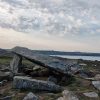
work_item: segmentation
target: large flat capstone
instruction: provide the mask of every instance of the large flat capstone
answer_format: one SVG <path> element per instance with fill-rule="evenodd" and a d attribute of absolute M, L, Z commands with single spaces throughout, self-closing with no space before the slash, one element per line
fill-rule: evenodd
<path fill-rule="evenodd" d="M 45 91 L 56 92 L 60 92 L 62 90 L 61 86 L 54 84 L 55 83 L 45 81 L 33 79 L 31 77 L 19 76 L 15 76 L 13 80 L 13 87 L 17 89 L 21 89 L 30 90 L 34 90 Z"/>
<path fill-rule="evenodd" d="M 76 63 L 77 62 L 70 61 L 66 61 L 61 59 L 57 59 L 57 58 L 46 55 L 40 54 L 36 52 L 26 48 L 20 47 L 16 47 L 12 49 L 12 52 L 17 55 L 19 55 L 19 57 L 23 57 L 37 64 L 50 69 L 54 71 L 56 71 L 60 73 L 66 74 L 71 73 L 71 66 L 75 65 Z M 13 72 L 14 68 L 13 69 L 14 66 L 15 67 L 16 70 L 16 66 L 15 64 L 16 62 L 18 66 L 18 59 L 17 62 L 15 58 L 14 57 L 15 61 L 14 59 L 13 62 L 11 66 L 12 66 L 13 66 L 13 67 L 12 67 L 11 67 Z"/>

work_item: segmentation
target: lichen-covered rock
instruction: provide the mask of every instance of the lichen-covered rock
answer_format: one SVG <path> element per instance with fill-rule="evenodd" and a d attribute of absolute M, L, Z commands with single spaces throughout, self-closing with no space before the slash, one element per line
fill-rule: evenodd
<path fill-rule="evenodd" d="M 46 91 L 56 92 L 60 92 L 62 90 L 61 86 L 54 84 L 55 83 L 45 81 L 33 79 L 29 77 L 19 76 L 15 76 L 13 80 L 13 87 L 19 89 L 24 89 L 29 90 L 29 89 L 33 90 Z"/>
<path fill-rule="evenodd" d="M 39 97 L 38 97 L 34 94 L 31 92 L 29 93 L 25 96 L 23 100 L 39 100 Z"/>

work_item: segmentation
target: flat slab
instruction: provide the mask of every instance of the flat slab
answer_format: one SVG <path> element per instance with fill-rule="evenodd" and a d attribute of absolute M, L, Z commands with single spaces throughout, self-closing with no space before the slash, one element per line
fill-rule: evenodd
<path fill-rule="evenodd" d="M 19 76 L 15 76 L 13 80 L 13 87 L 17 89 L 21 89 L 32 90 L 47 91 L 54 92 L 60 92 L 62 90 L 61 86 L 54 84 L 55 83 L 45 81 L 33 79 L 31 77 Z"/>
<path fill-rule="evenodd" d="M 77 63 L 75 62 L 67 61 L 59 59 L 46 55 L 40 54 L 36 52 L 26 48 L 20 47 L 16 47 L 12 49 L 12 51 L 13 53 L 21 56 L 24 57 L 29 60 L 37 64 L 47 68 L 52 69 L 61 73 L 66 74 L 70 73 L 71 69 L 70 70 L 71 66 L 72 66 Z"/>

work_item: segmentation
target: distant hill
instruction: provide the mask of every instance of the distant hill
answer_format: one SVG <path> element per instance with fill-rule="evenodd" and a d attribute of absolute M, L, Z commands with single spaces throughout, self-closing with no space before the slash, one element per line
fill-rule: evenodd
<path fill-rule="evenodd" d="M 100 56 L 100 53 L 94 53 L 80 52 L 70 52 L 56 51 L 51 51 L 47 50 L 49 51 L 45 50 L 32 50 L 35 51 L 37 53 L 48 55 L 70 55 L 74 56 L 72 55 L 77 56 Z M 10 49 L 0 49 L 0 56 L 8 56 L 12 57 L 13 55 L 10 51 Z"/>
<path fill-rule="evenodd" d="M 0 47 L 0 57 L 3 56 L 11 57 L 12 56 L 12 52 L 11 54 L 10 50 L 6 49 L 1 49 Z"/>
<path fill-rule="evenodd" d="M 6 50 L 2 49 L 0 49 L 0 56 L 4 55 L 8 52 Z"/>

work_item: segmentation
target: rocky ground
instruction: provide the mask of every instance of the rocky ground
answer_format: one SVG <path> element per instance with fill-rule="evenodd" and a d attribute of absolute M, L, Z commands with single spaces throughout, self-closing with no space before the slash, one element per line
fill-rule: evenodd
<path fill-rule="evenodd" d="M 9 65 L 12 58 L 8 57 L 0 57 L 0 100 L 30 100 L 29 98 L 33 98 L 32 100 L 100 100 L 100 62 L 98 61 L 87 61 L 79 59 L 78 62 L 80 65 L 80 71 L 74 73 L 72 77 L 66 79 L 62 79 L 62 81 L 56 82 L 56 80 L 52 78 L 50 76 L 49 78 L 51 78 L 50 80 L 52 79 L 52 81 L 61 86 L 62 86 L 63 90 L 63 91 L 57 93 L 51 92 L 42 91 L 38 91 L 14 89 L 12 85 L 12 79 L 10 75 L 10 69 Z M 23 65 L 24 67 L 23 71 L 25 75 L 33 77 L 35 79 L 48 80 L 48 69 L 42 68 L 41 67 L 34 64 L 24 59 L 23 61 Z M 34 74 L 33 72 L 34 69 Z M 58 78 L 59 80 L 59 77 Z"/>

